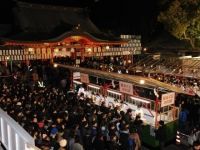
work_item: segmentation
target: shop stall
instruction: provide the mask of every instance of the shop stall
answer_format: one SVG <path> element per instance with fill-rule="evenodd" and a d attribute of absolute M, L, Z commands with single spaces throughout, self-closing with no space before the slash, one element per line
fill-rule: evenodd
<path fill-rule="evenodd" d="M 94 75 L 100 80 L 105 81 L 104 79 L 110 80 L 112 84 L 113 79 L 118 82 L 118 87 L 117 89 L 110 85 L 105 87 L 103 83 L 96 82 L 90 81 L 90 77 L 94 74 L 90 75 L 89 72 L 86 72 L 87 69 L 84 69 L 84 73 L 80 72 L 80 79 L 73 79 L 74 87 L 77 83 L 81 84 L 81 83 L 85 85 L 85 96 L 92 98 L 95 104 L 100 105 L 104 102 L 107 107 L 115 108 L 117 105 L 120 110 L 125 112 L 129 109 L 132 109 L 133 115 L 133 119 L 137 114 L 138 112 L 142 112 L 141 118 L 144 124 L 141 136 L 142 142 L 152 147 L 156 147 L 159 145 L 159 141 L 155 137 L 155 132 L 154 132 L 157 127 L 158 123 L 160 120 L 164 121 L 165 127 L 166 136 L 165 143 L 175 139 L 178 125 L 177 126 L 177 121 L 179 114 L 179 108 L 175 107 L 174 105 L 176 94 L 178 90 L 170 91 L 170 86 L 168 85 L 165 87 L 169 88 L 163 92 L 157 97 L 154 99 L 152 99 L 140 96 L 137 95 L 134 88 L 137 88 L 138 84 L 134 84 L 130 79 L 129 83 L 127 79 L 125 82 L 122 78 L 118 77 L 120 75 L 118 74 L 115 79 L 105 75 L 101 76 L 97 74 L 101 71 L 94 71 L 98 73 Z M 149 88 L 149 84 L 145 83 L 146 80 L 142 81 L 138 81 L 137 83 L 141 83 L 142 88 Z M 76 67 L 76 71 L 80 69 Z M 152 83 L 153 81 L 151 78 L 150 80 Z M 129 75 L 127 78 L 129 79 Z M 98 102 L 96 101 L 98 98 Z M 119 80 L 122 79 L 122 81 Z"/>

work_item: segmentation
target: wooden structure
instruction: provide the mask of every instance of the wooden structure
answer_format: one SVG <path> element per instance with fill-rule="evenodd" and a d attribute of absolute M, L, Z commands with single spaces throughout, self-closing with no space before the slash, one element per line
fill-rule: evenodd
<path fill-rule="evenodd" d="M 99 57 L 103 56 L 126 55 L 130 55 L 130 53 L 125 53 L 121 51 L 116 52 L 115 50 L 111 51 L 110 50 L 111 47 L 119 47 L 119 46 L 127 43 L 127 41 L 107 34 L 100 31 L 92 22 L 89 18 L 85 9 L 81 8 L 67 7 L 36 4 L 25 2 L 16 1 L 17 4 L 15 8 L 15 23 L 20 32 L 11 35 L 6 37 L 1 37 L 0 56 L 0 61 L 14 60 L 25 61 L 35 60 L 42 59 L 40 60 L 52 59 L 55 57 L 63 57 L 68 56 L 78 60 L 79 61 L 84 60 L 85 57 L 90 57 L 95 56 Z"/>
<path fill-rule="evenodd" d="M 77 87 L 84 83 L 84 87 L 87 89 L 84 94 L 88 97 L 92 98 L 95 94 L 94 95 L 91 93 L 96 93 L 99 97 L 106 95 L 107 103 L 116 106 L 120 106 L 121 111 L 125 111 L 129 108 L 133 110 L 136 114 L 137 106 L 141 106 L 141 110 L 142 110 L 144 114 L 142 118 L 147 125 L 143 127 L 142 133 L 141 134 L 143 142 L 155 148 L 159 145 L 159 141 L 155 139 L 155 135 L 154 131 L 157 124 L 159 120 L 163 120 L 165 123 L 165 129 L 167 137 L 166 136 L 165 142 L 168 142 L 175 138 L 177 127 L 177 122 L 179 111 L 178 107 L 174 107 L 175 97 L 175 93 L 186 93 L 182 89 L 175 87 L 165 83 L 160 82 L 154 79 L 137 76 L 124 74 L 120 74 L 84 68 L 69 66 L 67 65 L 57 64 L 57 67 L 62 67 L 68 69 L 72 72 L 80 72 L 80 81 L 76 79 L 72 81 L 74 86 Z M 159 87 L 166 90 L 166 93 L 162 95 L 161 99 L 156 98 L 156 100 L 149 99 L 142 97 L 134 95 L 133 90 L 129 90 L 134 87 L 132 85 L 147 88 L 157 88 Z M 110 88 L 106 88 L 103 86 L 94 84 L 90 82 L 89 76 L 94 76 L 100 78 L 111 80 L 119 81 L 119 90 L 114 89 Z M 99 105 L 99 102 L 94 101 L 95 105 Z M 120 84 L 124 84 L 121 87 Z"/>
<path fill-rule="evenodd" d="M 165 83 L 159 81 L 151 78 L 149 78 L 138 76 L 131 75 L 125 74 L 119 74 L 111 72 L 106 72 L 98 70 L 91 69 L 85 68 L 75 67 L 67 65 L 57 64 L 58 67 L 62 67 L 70 70 L 74 72 L 79 72 L 86 73 L 92 75 L 101 77 L 107 79 L 113 79 L 130 83 L 141 87 L 148 88 L 156 88 L 160 87 L 169 91 L 173 91 L 177 93 L 182 93 L 186 94 L 182 89 Z M 141 83 L 142 80 L 145 83 Z"/>

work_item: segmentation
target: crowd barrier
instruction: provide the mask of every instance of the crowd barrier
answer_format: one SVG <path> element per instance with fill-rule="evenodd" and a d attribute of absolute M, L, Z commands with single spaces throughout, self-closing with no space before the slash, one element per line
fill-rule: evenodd
<path fill-rule="evenodd" d="M 5 112 L 0 108 L 0 140 L 3 145 L 4 146 L 6 150 L 41 150 L 35 146 L 34 138 L 32 137 L 13 119 Z"/>

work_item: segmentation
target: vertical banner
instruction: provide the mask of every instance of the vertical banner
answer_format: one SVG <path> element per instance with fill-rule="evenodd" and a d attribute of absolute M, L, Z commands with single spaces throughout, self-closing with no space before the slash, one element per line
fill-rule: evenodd
<path fill-rule="evenodd" d="M 76 59 L 76 65 L 79 65 L 80 63 L 80 59 Z"/>
<path fill-rule="evenodd" d="M 132 84 L 120 81 L 119 82 L 119 86 L 120 92 L 131 95 L 133 95 L 133 85 Z"/>
<path fill-rule="evenodd" d="M 169 92 L 171 93 L 163 94 L 162 93 L 161 103 L 161 107 L 162 107 L 174 104 L 175 98 L 175 92 Z"/>
<path fill-rule="evenodd" d="M 89 83 L 89 78 L 88 74 L 81 73 L 80 76 L 81 82 L 85 83 Z"/>
<path fill-rule="evenodd" d="M 18 55 L 21 55 L 21 51 L 19 49 L 18 51 Z"/>
<path fill-rule="evenodd" d="M 28 55 L 24 55 L 24 60 L 28 60 Z"/>

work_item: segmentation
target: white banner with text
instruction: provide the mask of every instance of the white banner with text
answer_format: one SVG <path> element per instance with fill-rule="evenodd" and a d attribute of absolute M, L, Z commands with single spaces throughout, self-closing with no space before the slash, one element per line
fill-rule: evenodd
<path fill-rule="evenodd" d="M 161 107 L 162 107 L 174 104 L 175 98 L 175 92 L 170 92 L 172 93 L 162 94 L 161 103 Z"/>
<path fill-rule="evenodd" d="M 133 95 L 133 85 L 132 84 L 120 81 L 119 84 L 119 86 L 120 92 L 131 95 Z"/>

